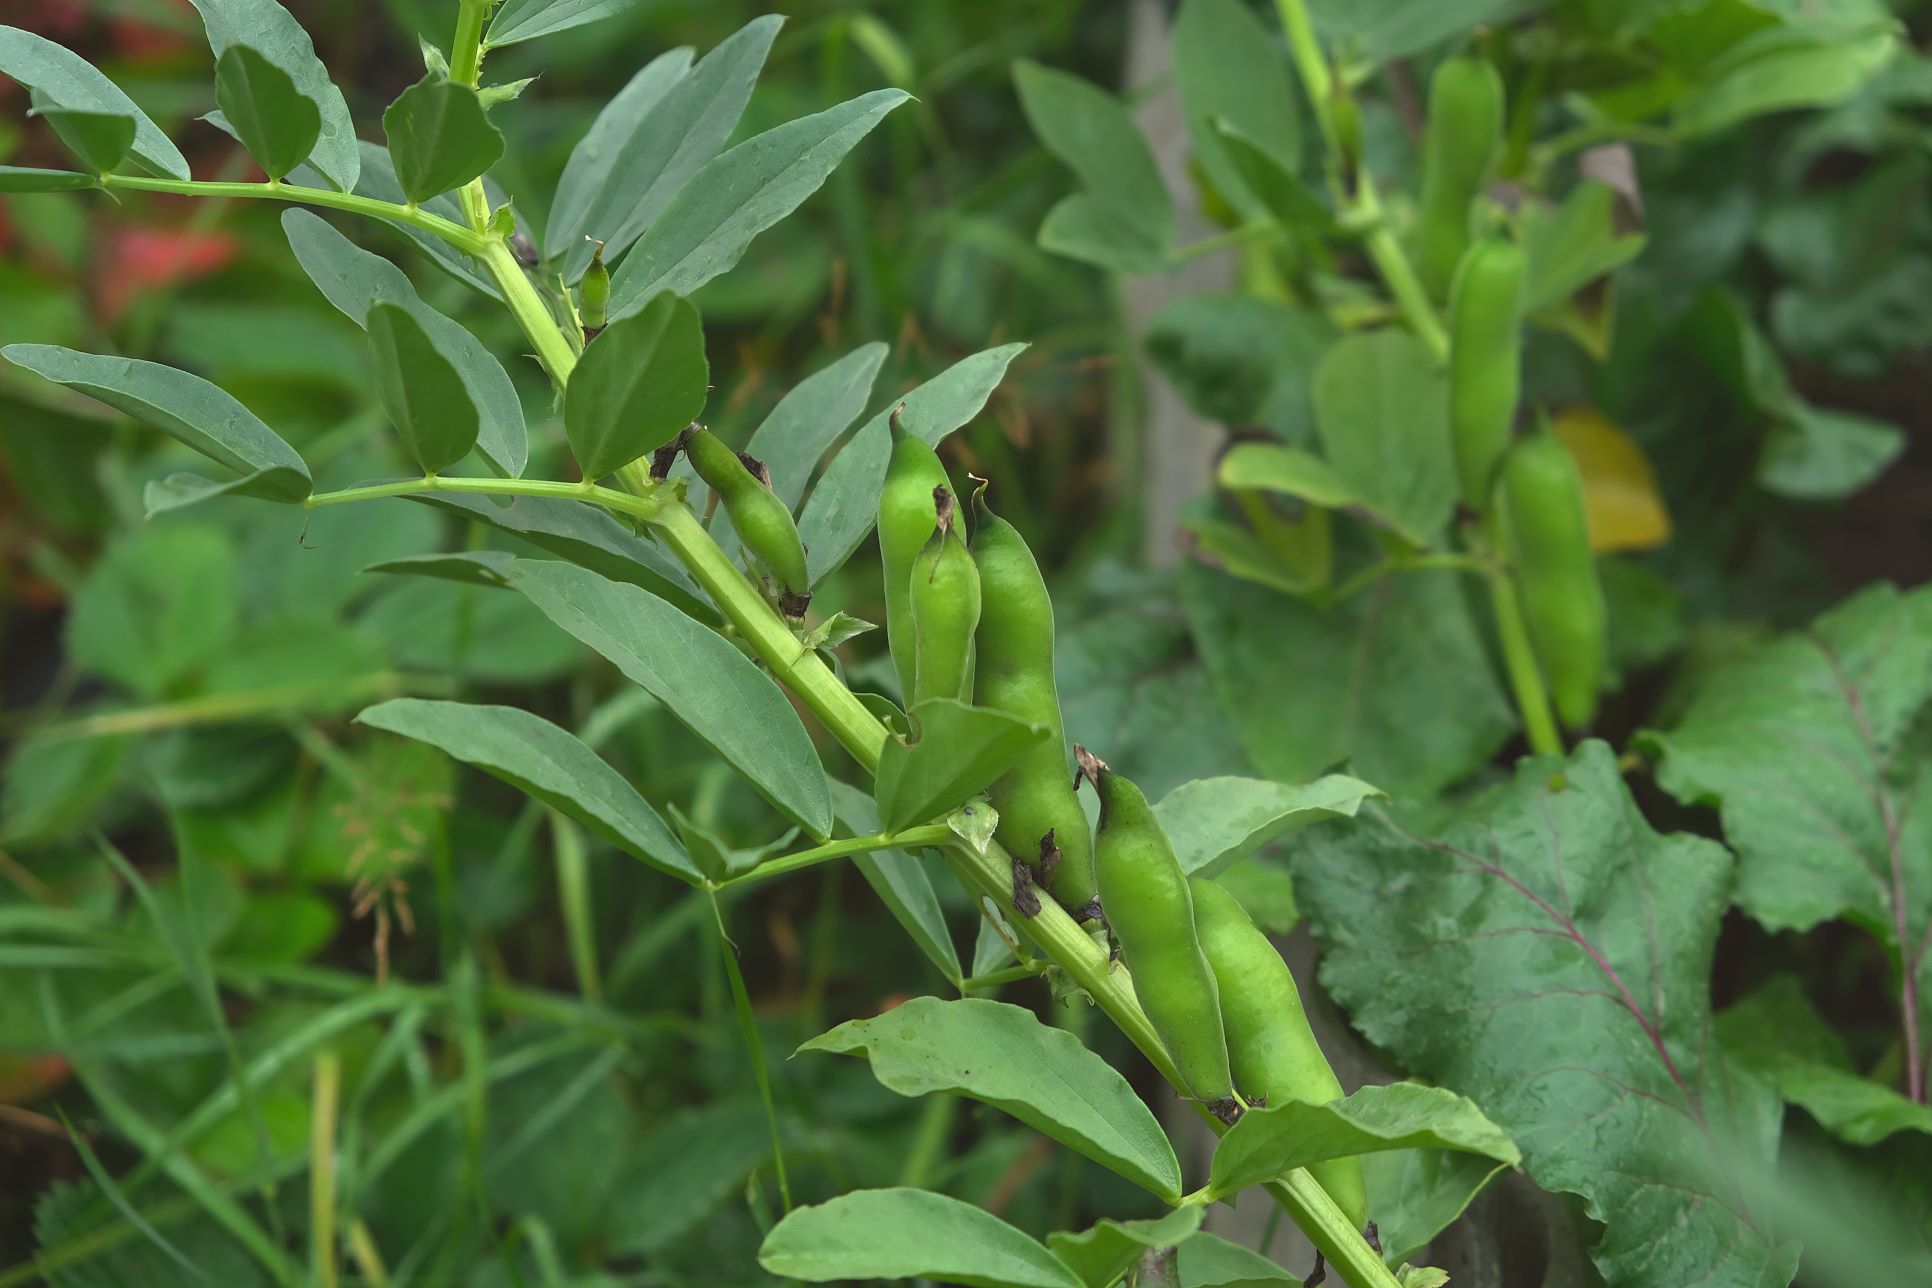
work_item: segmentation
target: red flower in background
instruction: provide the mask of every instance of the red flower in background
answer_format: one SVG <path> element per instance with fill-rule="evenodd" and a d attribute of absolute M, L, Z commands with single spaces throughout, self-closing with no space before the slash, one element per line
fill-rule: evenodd
<path fill-rule="evenodd" d="M 233 261 L 238 249 L 235 238 L 226 233 L 146 226 L 117 226 L 105 234 L 103 251 L 95 261 L 94 295 L 97 311 L 110 323 L 120 320 L 134 299 L 151 290 L 210 275 Z"/>

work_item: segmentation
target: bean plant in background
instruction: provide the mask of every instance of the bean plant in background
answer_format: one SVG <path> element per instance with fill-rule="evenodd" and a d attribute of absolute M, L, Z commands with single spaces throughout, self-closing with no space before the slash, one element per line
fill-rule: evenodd
<path fill-rule="evenodd" d="M 749 435 L 713 431 L 746 379 L 708 338 L 701 311 L 756 241 L 816 194 L 869 135 L 924 108 L 893 88 L 741 125 L 783 21 L 761 15 L 710 48 L 645 57 L 540 193 L 510 144 L 543 85 L 483 72 L 620 17 L 626 4 L 469 0 L 387 108 L 359 120 L 302 27 L 273 0 L 197 0 L 214 66 L 211 115 L 267 178 L 196 178 L 173 140 L 110 79 L 52 39 L 0 26 L 0 65 L 72 165 L 0 167 L 0 191 L 274 202 L 299 274 L 359 333 L 338 388 L 357 411 L 328 430 L 260 395 L 219 336 L 175 348 L 179 367 L 18 333 L 3 351 L 54 417 L 116 412 L 178 445 L 110 479 L 149 519 L 78 584 L 68 647 L 103 687 L 13 750 L 4 796 L 6 1025 L 10 1100 L 49 1104 L 81 1170 L 35 1201 L 33 1250 L 0 1283 L 717 1283 L 891 1279 L 1046 1286 L 1297 1282 L 1283 1267 L 1201 1229 L 1217 1203 L 1274 1204 L 1321 1253 L 1307 1283 L 1439 1285 L 1430 1245 L 1498 1184 L 1535 1196 L 1538 1257 L 1458 1260 L 1455 1283 L 1911 1282 L 1926 1271 L 1925 905 L 1918 791 L 1932 635 L 1922 594 L 1870 587 L 1794 634 L 1717 651 L 1653 708 L 1615 686 L 1680 645 L 1666 602 L 1701 568 L 1597 560 L 1661 542 L 1676 477 L 1587 395 L 1630 345 L 1690 333 L 1729 358 L 1709 375 L 1769 420 L 1754 486 L 1815 501 L 1862 487 L 1899 449 L 1896 430 L 1804 401 L 1740 299 L 1717 286 L 1621 310 L 1646 246 L 1634 145 L 1675 156 L 1777 110 L 1899 102 L 1900 36 L 1883 9 L 1790 10 L 1729 0 L 1638 15 L 1574 6 L 1179 5 L 1171 40 L 1203 206 L 1227 232 L 1177 249 L 1173 201 L 1119 101 L 1033 60 L 1013 72 L 1028 117 L 1081 183 L 1039 230 L 1046 250 L 1135 275 L 1232 247 L 1241 289 L 1169 308 L 1146 349 L 1200 411 L 1240 433 L 1188 524 L 1201 556 L 1179 579 L 1190 632 L 1210 674 L 1171 745 L 1096 695 L 1140 661 L 1071 659 L 1038 563 L 1002 510 L 1022 479 L 948 470 L 1025 345 L 987 347 L 898 392 L 878 388 L 889 335 L 863 335 L 790 388 Z M 1720 916 L 1732 905 L 1773 930 L 1844 918 L 1875 938 L 1894 971 L 1896 1039 L 1852 1049 L 1786 975 L 1715 1013 L 1710 975 Z M 793 1026 L 761 1011 L 745 961 L 797 934 L 764 894 L 822 877 L 815 962 L 837 941 L 836 873 L 850 865 L 905 934 L 844 949 L 890 1008 L 825 1029 L 822 974 L 800 983 Z M 1417 1078 L 1342 1094 L 1273 944 L 1299 903 L 1325 949 L 1322 982 L 1382 1059 Z M 572 993 L 523 984 L 511 937 L 542 837 Z M 1188 1176 L 1154 1111 L 1180 1097 L 1219 1138 L 1205 1176 Z M 333 885 L 373 924 L 373 976 L 316 959 L 341 929 Z M 437 271 L 420 279 L 346 234 L 384 226 Z M 1200 729 L 1263 777 L 1189 774 Z M 1858 344 L 1773 308 L 1776 334 L 1842 357 Z M 166 832 L 125 853 L 135 783 L 160 804 Z M 1063 1149 L 1078 1207 L 1032 1184 L 1044 1142 Z M 906 63 L 887 25 L 839 19 L 881 67 Z M 1725 844 L 1684 831 L 1665 799 L 1715 808 Z M 863 549 L 877 526 L 883 592 L 854 600 Z M 1400 130 L 1404 78 L 1427 69 L 1427 116 Z M 1293 899 L 1261 852 L 1293 833 Z M 883 600 L 882 630 L 844 610 Z"/>

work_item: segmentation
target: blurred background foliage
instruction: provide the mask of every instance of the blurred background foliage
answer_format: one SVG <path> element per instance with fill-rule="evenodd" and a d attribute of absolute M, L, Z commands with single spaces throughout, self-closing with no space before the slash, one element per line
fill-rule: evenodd
<path fill-rule="evenodd" d="M 402 500 L 301 515 L 244 502 L 143 522 L 141 490 L 184 456 L 96 407 L 6 366 L 0 373 L 0 690 L 10 754 L 0 818 L 0 1284 L 36 1282 L 35 1248 L 57 1250 L 57 1284 L 168 1283 L 180 1268 L 112 1212 L 52 1111 L 93 1133 L 118 1095 L 103 1160 L 166 1238 L 225 1285 L 256 1282 L 217 1196 L 257 1196 L 273 1227 L 302 1223 L 316 1047 L 339 1053 L 349 1232 L 425 1282 L 752 1283 L 760 1217 L 776 1204 L 769 1139 L 703 900 L 635 864 L 611 862 L 509 791 L 416 744 L 366 735 L 345 718 L 377 696 L 406 692 L 510 702 L 577 728 L 695 836 L 728 851 L 779 844 L 757 799 L 687 733 L 511 595 L 359 571 L 387 559 L 502 538 Z M 1272 370 L 1243 314 L 1137 332 L 1110 273 L 1041 249 L 1035 231 L 1071 185 L 1022 115 L 1011 64 L 1023 57 L 1147 99 L 1165 82 L 1125 83 L 1133 5 L 1109 3 L 800 3 L 790 11 L 738 137 L 883 85 L 915 93 L 807 204 L 700 294 L 716 387 L 707 419 L 737 442 L 797 380 L 868 340 L 892 344 L 880 390 L 909 387 L 965 354 L 1011 339 L 1030 341 L 982 419 L 949 445 L 950 465 L 995 479 L 1000 503 L 1055 572 L 1068 725 L 1159 794 L 1187 778 L 1255 769 L 1243 727 L 1268 713 L 1212 674 L 1193 642 L 1202 621 L 1242 615 L 1254 585 L 1184 611 L 1178 574 L 1142 567 L 1143 496 L 1147 389 L 1168 379 L 1196 409 L 1237 429 L 1255 408 L 1227 403 Z M 1671 541 L 1610 571 L 1623 690 L 1603 722 L 1618 741 L 1743 638 L 1799 624 L 1858 585 L 1926 579 L 1932 455 L 1925 396 L 1932 339 L 1932 64 L 1909 48 L 1834 107 L 1760 117 L 1681 145 L 1636 149 L 1648 244 L 1620 274 L 1592 356 L 1574 335 L 1539 330 L 1527 364 L 1529 395 L 1603 416 L 1643 449 L 1671 524 Z M 293 264 L 273 205 L 90 194 L 21 196 L 0 204 L 0 335 L 191 366 L 236 394 L 296 443 L 325 489 L 402 471 L 372 408 L 361 341 Z M 1124 1183 L 978 1107 L 885 1093 L 861 1063 L 806 1058 L 785 1064 L 775 1087 L 794 1194 L 899 1182 L 941 1188 L 1037 1230 L 1142 1211 Z M 852 873 L 834 864 L 734 899 L 730 917 L 770 1052 L 941 981 Z M 619 17 L 493 55 L 490 80 L 539 79 L 498 121 L 510 147 L 494 176 L 529 227 L 595 111 L 654 53 L 684 43 L 706 50 L 767 6 L 643 1 Z M 199 19 L 183 0 L 13 0 L 6 20 L 71 46 L 102 68 L 181 143 L 198 177 L 243 176 L 247 159 L 199 116 L 214 106 Z M 445 43 L 452 6 L 439 0 L 289 0 L 362 123 L 422 74 L 414 36 Z M 1776 937 L 1738 926 L 1720 962 L 1719 997 L 1735 999 L 1779 964 L 1807 964 L 1835 1019 L 1886 1029 L 1876 963 L 1835 953 L 1832 930 Z M 1370 164 L 1392 186 L 1411 182 L 1418 45 L 1364 88 Z M 507 358 L 522 351 L 514 328 L 382 231 L 354 230 Z M 563 475 L 563 437 L 538 367 L 508 361 L 533 426 L 533 474 Z M 0 161 L 61 164 L 11 85 L 0 90 Z M 827 589 L 821 607 L 878 620 L 877 575 L 862 558 Z M 1581 81 L 1623 49 L 1609 20 L 1565 69 Z M 1910 46 L 1932 33 L 1925 5 L 1897 4 Z M 232 1095 L 236 1068 L 262 1071 L 260 1095 Z M 129 1144 L 128 1123 L 184 1124 Z M 1295 919 L 1280 883 L 1271 897 L 1280 929 Z"/>

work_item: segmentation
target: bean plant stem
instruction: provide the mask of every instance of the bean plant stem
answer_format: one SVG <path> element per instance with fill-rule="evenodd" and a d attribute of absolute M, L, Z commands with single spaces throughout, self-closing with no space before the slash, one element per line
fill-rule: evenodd
<path fill-rule="evenodd" d="M 945 844 L 954 838 L 951 829 L 941 823 L 907 829 L 900 833 L 882 833 L 835 840 L 816 847 L 771 860 L 736 876 L 710 884 L 711 888 L 719 890 L 739 887 L 844 857 L 887 849 L 915 850 Z"/>
<path fill-rule="evenodd" d="M 484 24 L 494 0 L 460 0 L 458 17 L 449 57 L 449 80 L 474 88 L 478 84 L 483 53 L 482 42 Z"/>
<path fill-rule="evenodd" d="M 353 194 L 278 181 L 256 182 L 226 182 L 183 180 L 112 174 L 100 177 L 103 188 L 117 188 L 211 198 L 232 198 L 277 200 L 334 209 L 412 226 L 430 233 L 459 250 L 472 255 L 483 255 L 488 241 L 482 234 L 422 209 Z"/>
<path fill-rule="evenodd" d="M 337 1281 L 336 1254 L 336 1225 L 337 1209 L 335 1159 L 341 1064 L 339 1056 L 330 1049 L 317 1054 L 314 1061 L 310 1145 L 311 1274 L 316 1288 L 335 1288 Z"/>
<path fill-rule="evenodd" d="M 1524 623 L 1514 585 L 1508 572 L 1500 569 L 1491 572 L 1488 577 L 1492 607 L 1505 667 L 1523 722 L 1528 745 L 1533 753 L 1541 755 L 1561 755 L 1564 748 L 1554 720 L 1548 696 Z"/>

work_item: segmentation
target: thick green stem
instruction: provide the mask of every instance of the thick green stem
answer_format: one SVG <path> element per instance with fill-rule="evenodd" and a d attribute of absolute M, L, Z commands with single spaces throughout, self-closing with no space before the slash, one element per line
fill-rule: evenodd
<path fill-rule="evenodd" d="M 641 496 L 589 483 L 531 479 L 504 479 L 433 475 L 310 495 L 304 502 L 305 508 L 319 508 L 343 503 L 436 492 L 549 497 L 576 500 L 647 520 L 656 517 L 665 507 L 663 501 L 651 496 Z"/>
<path fill-rule="evenodd" d="M 458 19 L 449 56 L 449 80 L 475 88 L 479 81 L 483 51 L 482 40 L 485 22 L 495 0 L 460 0 Z"/>
<path fill-rule="evenodd" d="M 104 187 L 204 197 L 278 200 L 346 211 L 422 229 L 469 255 L 483 256 L 489 239 L 452 221 L 417 208 L 348 193 L 281 182 L 222 182 L 166 179 L 127 175 L 104 175 L 100 181 Z"/>
<path fill-rule="evenodd" d="M 482 261 L 502 292 L 509 310 L 534 347 L 535 355 L 559 391 L 564 389 L 578 359 L 577 351 L 560 330 L 549 309 L 503 237 L 484 237 Z"/>
<path fill-rule="evenodd" d="M 1363 242 L 1377 270 L 1413 331 L 1427 348 L 1437 364 L 1447 363 L 1449 355 L 1449 340 L 1435 309 L 1401 246 L 1383 218 L 1372 176 L 1364 171 L 1358 176 L 1354 209 L 1370 226 Z"/>
<path fill-rule="evenodd" d="M 1332 156 L 1340 156 L 1340 147 L 1331 112 L 1332 78 L 1312 26 L 1304 0 L 1277 0 L 1277 7 L 1297 69 L 1327 151 Z"/>

